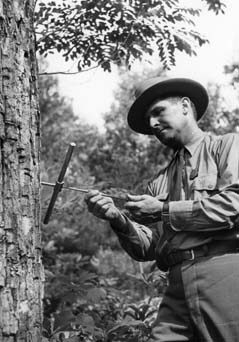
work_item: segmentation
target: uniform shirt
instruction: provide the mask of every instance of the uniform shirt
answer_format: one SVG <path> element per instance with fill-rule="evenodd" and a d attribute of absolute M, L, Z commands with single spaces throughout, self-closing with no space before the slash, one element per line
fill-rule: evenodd
<path fill-rule="evenodd" d="M 119 231 L 116 227 L 112 227 L 118 236 L 122 246 L 130 256 L 139 261 L 156 260 L 157 250 L 165 239 L 170 240 L 170 250 L 185 250 L 216 240 L 229 240 L 238 238 L 239 228 L 239 135 L 232 133 L 220 136 L 215 136 L 199 131 L 193 142 L 184 147 L 185 164 L 183 169 L 182 200 L 169 202 L 169 220 L 170 226 L 165 227 L 162 221 L 150 226 L 146 226 L 132 221 L 126 215 L 127 226 L 124 231 Z M 167 201 L 170 196 L 169 192 L 170 184 L 176 163 L 176 154 L 167 168 L 159 172 L 157 176 L 148 185 L 147 193 L 163 201 Z"/>

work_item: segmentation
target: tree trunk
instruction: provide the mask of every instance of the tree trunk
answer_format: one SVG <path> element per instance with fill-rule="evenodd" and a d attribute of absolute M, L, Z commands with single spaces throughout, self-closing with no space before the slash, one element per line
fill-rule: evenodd
<path fill-rule="evenodd" d="M 36 64 L 33 22 L 34 0 L 0 0 L 0 167 L 0 189 L 1 193 L 0 202 L 0 342 L 7 342 L 31 342 L 41 341 L 42 304 L 43 290 L 43 270 L 41 260 L 41 248 L 39 218 L 39 188 L 40 183 L 39 168 L 39 115 L 36 80 L 37 69 Z"/>

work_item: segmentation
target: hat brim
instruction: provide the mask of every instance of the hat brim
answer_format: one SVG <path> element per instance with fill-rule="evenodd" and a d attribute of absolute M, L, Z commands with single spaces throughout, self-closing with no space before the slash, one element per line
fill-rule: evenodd
<path fill-rule="evenodd" d="M 206 89 L 199 83 L 193 80 L 184 78 L 175 78 L 167 80 L 161 81 L 153 85 L 144 91 L 135 101 L 132 105 L 129 111 L 128 116 L 128 123 L 131 129 L 139 133 L 150 135 L 153 134 L 150 128 L 146 123 L 145 119 L 145 115 L 151 104 L 158 99 L 167 97 L 168 96 L 185 96 L 189 97 L 194 104 L 197 112 L 197 121 L 202 117 L 206 110 L 209 102 L 209 98 Z"/>

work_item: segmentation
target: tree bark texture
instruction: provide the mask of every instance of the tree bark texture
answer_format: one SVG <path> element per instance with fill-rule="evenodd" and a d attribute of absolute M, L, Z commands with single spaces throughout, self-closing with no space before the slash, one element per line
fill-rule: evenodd
<path fill-rule="evenodd" d="M 43 288 L 43 272 L 41 257 L 39 193 L 40 184 L 39 167 L 39 114 L 37 94 L 37 72 L 33 24 L 34 0 L 0 0 L 0 193 L 0 328 L 0 342 L 36 342 L 41 341 L 42 308 Z"/>

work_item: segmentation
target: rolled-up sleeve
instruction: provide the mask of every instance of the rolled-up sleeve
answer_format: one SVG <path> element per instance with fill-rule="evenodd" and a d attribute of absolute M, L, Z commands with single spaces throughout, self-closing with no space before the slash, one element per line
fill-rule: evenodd
<path fill-rule="evenodd" d="M 179 231 L 195 231 L 206 232 L 216 230 L 220 230 L 233 228 L 239 221 L 239 134 L 228 134 L 222 138 L 215 151 L 215 157 L 218 168 L 218 180 L 217 185 L 218 191 L 211 196 L 203 198 L 199 200 L 195 200 L 172 202 L 169 203 L 169 217 L 172 229 Z"/>

